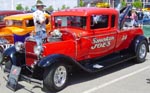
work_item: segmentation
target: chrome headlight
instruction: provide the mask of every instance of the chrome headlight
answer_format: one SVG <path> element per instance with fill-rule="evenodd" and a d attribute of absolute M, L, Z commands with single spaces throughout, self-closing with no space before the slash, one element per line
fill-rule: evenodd
<path fill-rule="evenodd" d="M 39 56 L 41 54 L 43 50 L 42 46 L 34 46 L 34 53 Z"/>
<path fill-rule="evenodd" d="M 16 51 L 20 52 L 18 51 L 23 51 L 24 49 L 24 44 L 21 42 L 17 42 L 16 41 L 15 46 Z"/>

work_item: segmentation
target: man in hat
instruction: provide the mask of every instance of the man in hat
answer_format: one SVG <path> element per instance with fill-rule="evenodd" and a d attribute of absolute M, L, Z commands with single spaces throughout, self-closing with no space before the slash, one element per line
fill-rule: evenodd
<path fill-rule="evenodd" d="M 37 10 L 33 13 L 33 17 L 35 29 L 35 33 L 37 37 L 38 35 L 38 39 L 39 38 L 45 39 L 47 35 L 46 32 L 46 22 L 45 24 L 46 17 L 45 17 L 43 9 L 45 6 L 42 1 L 38 0 L 37 0 L 36 5 Z"/>

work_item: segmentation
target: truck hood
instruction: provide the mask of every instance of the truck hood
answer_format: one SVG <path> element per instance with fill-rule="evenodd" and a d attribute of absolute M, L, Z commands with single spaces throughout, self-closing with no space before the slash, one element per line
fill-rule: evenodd
<path fill-rule="evenodd" d="M 14 34 L 19 35 L 24 35 L 28 33 L 29 32 L 24 31 L 24 29 L 17 27 L 5 27 L 1 29 L 0 30 L 0 34 L 7 35 L 9 34 L 10 35 Z"/>
<path fill-rule="evenodd" d="M 11 35 L 13 34 L 11 29 L 8 28 L 10 27 L 4 27 L 0 29 L 0 36 Z"/>
<path fill-rule="evenodd" d="M 77 37 L 86 36 L 88 31 L 82 29 L 70 28 L 61 28 L 58 30 L 62 31 L 66 31 L 70 32 L 76 36 Z"/>

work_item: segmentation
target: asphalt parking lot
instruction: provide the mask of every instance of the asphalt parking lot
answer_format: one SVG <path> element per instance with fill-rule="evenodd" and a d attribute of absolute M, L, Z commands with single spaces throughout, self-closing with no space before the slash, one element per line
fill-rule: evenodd
<path fill-rule="evenodd" d="M 67 87 L 63 90 L 57 93 L 150 93 L 150 53 L 148 53 L 146 60 L 144 63 L 136 64 L 131 61 L 125 62 L 121 64 L 114 66 L 105 70 L 101 71 L 98 73 L 91 74 L 83 72 L 83 71 L 74 72 L 70 78 L 69 77 L 68 87 Z M 41 88 L 42 87 L 34 84 L 30 84 L 24 81 L 20 81 L 22 82 L 19 82 L 19 88 L 15 93 L 40 93 L 44 93 Z M 13 91 L 12 91 L 6 87 L 6 84 L 7 82 L 4 77 L 6 74 L 3 73 L 1 69 L 0 72 L 0 89 L 2 93 L 14 93 Z"/>

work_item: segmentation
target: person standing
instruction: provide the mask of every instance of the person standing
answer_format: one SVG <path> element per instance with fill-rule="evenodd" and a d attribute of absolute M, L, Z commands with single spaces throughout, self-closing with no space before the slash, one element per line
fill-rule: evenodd
<path fill-rule="evenodd" d="M 33 14 L 33 18 L 35 29 L 35 34 L 38 38 L 45 39 L 47 35 L 46 32 L 46 22 L 45 24 L 46 18 L 44 14 L 44 10 L 43 10 L 45 6 L 41 0 L 37 0 L 36 5 L 36 9 L 37 9 Z"/>
<path fill-rule="evenodd" d="M 142 11 L 142 10 L 141 8 L 137 15 L 138 17 L 138 22 L 139 26 L 142 26 L 143 22 L 143 19 L 144 15 Z"/>
<path fill-rule="evenodd" d="M 131 22 L 132 26 L 135 26 L 133 27 L 137 26 L 137 22 L 138 16 L 137 18 L 136 8 L 133 7 L 132 9 L 130 19 L 131 17 Z"/>

